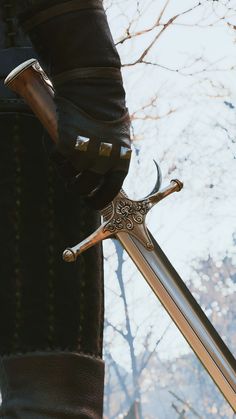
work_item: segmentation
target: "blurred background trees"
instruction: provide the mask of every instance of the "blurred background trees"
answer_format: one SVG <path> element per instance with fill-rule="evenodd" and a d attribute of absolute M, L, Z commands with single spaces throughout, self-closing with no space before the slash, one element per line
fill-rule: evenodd
<path fill-rule="evenodd" d="M 223 338 L 235 355 L 236 333 L 235 319 L 236 269 L 236 200 L 235 196 L 236 180 L 235 162 L 236 156 L 236 57 L 235 53 L 236 29 L 236 0 L 180 0 L 105 0 L 108 18 L 123 64 L 123 74 L 127 95 L 127 103 L 131 114 L 134 155 L 129 175 L 125 183 L 125 189 L 132 198 L 141 198 L 151 190 L 155 181 L 155 166 L 151 163 L 154 158 L 161 166 L 165 183 L 176 177 L 184 181 L 185 187 L 181 193 L 171 197 L 154 209 L 148 220 L 148 224 L 159 243 Z M 119 245 L 109 241 L 104 244 L 106 281 L 106 314 L 104 351 L 106 363 L 105 418 L 161 419 L 178 418 L 233 418 L 232 410 L 225 401 L 142 278 Z"/>

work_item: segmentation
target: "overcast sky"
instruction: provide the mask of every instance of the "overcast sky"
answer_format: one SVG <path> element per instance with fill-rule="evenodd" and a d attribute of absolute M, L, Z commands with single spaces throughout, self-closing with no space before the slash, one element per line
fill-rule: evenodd
<path fill-rule="evenodd" d="M 130 171 L 125 184 L 125 189 L 131 197 L 140 198 L 146 195 L 152 188 L 155 181 L 155 169 L 152 159 L 161 162 L 164 186 L 173 178 L 180 178 L 184 183 L 184 191 L 169 197 L 153 209 L 148 219 L 148 226 L 171 261 L 186 282 L 191 275 L 191 264 L 194 259 L 207 258 L 209 254 L 217 260 L 227 253 L 236 259 L 236 249 L 233 243 L 233 235 L 236 231 L 236 167 L 236 73 L 233 67 L 236 66 L 236 32 L 231 25 L 236 24 L 236 1 L 221 2 L 203 1 L 203 5 L 180 17 L 163 34 L 147 55 L 145 59 L 159 65 L 152 66 L 140 64 L 123 68 L 123 75 L 127 94 L 127 102 L 131 114 L 146 104 L 157 94 L 158 98 L 153 107 L 145 113 L 152 116 L 152 120 L 138 120 L 133 122 L 136 141 L 134 145 L 137 155 L 133 159 Z M 124 34 L 130 20 L 135 16 L 135 22 L 130 28 L 131 33 L 151 27 L 155 22 L 161 9 L 166 2 L 158 0 L 152 1 L 108 0 L 108 16 L 114 38 L 118 42 Z M 135 323 L 143 323 L 143 332 L 150 322 L 158 323 L 157 337 L 169 323 L 169 319 L 134 268 L 128 259 L 124 265 L 124 275 L 132 279 L 127 286 L 128 299 L 132 306 L 132 313 Z M 121 308 L 117 304 L 115 310 L 111 310 L 115 302 L 114 292 L 118 292 L 114 271 L 116 260 L 113 246 L 110 241 L 105 244 L 105 256 L 110 258 L 106 266 L 107 310 L 110 320 L 117 321 Z M 161 28 L 155 28 L 147 34 L 118 45 L 123 65 L 137 60 L 143 51 L 155 37 Z M 171 326 L 163 343 L 160 347 L 160 354 L 164 357 L 171 357 L 189 350 L 178 332 Z M 164 23 L 177 14 L 194 6 L 200 2 L 191 0 L 170 0 L 161 20 Z M 122 343 L 118 338 L 113 348 L 114 356 L 127 367 Z M 148 303 L 140 305 L 141 296 Z M 145 112 L 139 112 L 138 116 L 144 117 Z M 232 8 L 229 12 L 224 3 Z M 236 290 L 232 283 L 232 293 Z M 216 8 L 212 12 L 212 3 Z"/>

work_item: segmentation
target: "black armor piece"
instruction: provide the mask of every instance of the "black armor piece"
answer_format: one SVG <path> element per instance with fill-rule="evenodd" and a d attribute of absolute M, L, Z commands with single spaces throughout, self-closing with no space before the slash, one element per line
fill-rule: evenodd
<path fill-rule="evenodd" d="M 2 111 L 0 115 L 1 133 L 1 180 L 0 184 L 1 232 L 1 285 L 0 324 L 4 331 L 0 349 L 1 354 L 11 353 L 15 351 L 23 352 L 53 348 L 80 350 L 101 356 L 101 343 L 102 325 L 97 329 L 97 324 L 102 324 L 103 298 L 102 291 L 103 287 L 101 275 L 101 252 L 97 249 L 89 255 L 87 260 L 83 259 L 75 266 L 66 265 L 61 259 L 61 253 L 67 244 L 78 240 L 78 233 L 82 239 L 98 225 L 99 217 L 95 212 L 87 208 L 83 201 L 66 190 L 59 176 L 48 160 L 42 141 L 43 128 L 30 112 L 26 113 L 24 104 L 21 112 L 15 112 L 15 101 L 20 99 L 3 86 L 3 79 L 8 74 L 2 74 L 1 80 L 2 92 L 0 99 Z M 88 332 L 88 342 L 91 338 L 90 327 L 80 325 L 79 313 L 86 322 L 85 313 L 81 313 L 81 306 L 88 314 L 90 319 L 95 326 L 94 342 L 81 347 L 78 333 L 81 327 L 84 333 Z M 12 53 L 10 48 L 18 48 L 18 61 L 22 50 L 22 59 L 26 56 L 24 42 L 29 49 L 29 39 L 15 36 L 13 46 L 4 49 L 5 56 Z M 6 17 L 6 9 L 10 9 L 9 1 L 1 2 L 1 11 L 4 18 Z M 7 316 L 16 316 L 11 329 L 6 326 Z M 9 333 L 9 343 L 4 347 L 6 333 Z M 13 26 L 12 31 L 17 34 L 17 27 Z M 30 328 L 35 323 L 35 334 Z M 10 71 L 17 63 L 12 61 Z M 16 25 L 16 18 L 12 16 L 12 22 Z M 2 24 L 6 31 L 7 25 L 3 20 Z M 8 37 L 6 33 L 5 40 L 8 46 Z M 84 301 L 78 301 L 81 294 Z M 9 304 L 12 304 L 12 310 L 8 310 Z M 12 12 L 15 4 L 11 4 Z M 6 110 L 2 109 L 7 103 Z M 29 53 L 32 57 L 32 48 Z M 2 96 L 5 91 L 6 97 Z"/>
<path fill-rule="evenodd" d="M 60 371 L 62 365 L 72 373 L 70 383 L 73 383 L 75 393 L 83 390 L 85 377 L 91 385 L 86 387 L 88 398 L 97 397 L 97 403 L 91 403 L 91 410 L 78 417 L 98 418 L 102 416 L 103 362 L 101 361 L 102 351 L 103 319 L 103 275 L 101 246 L 91 250 L 74 265 L 65 264 L 62 260 L 62 252 L 68 244 L 74 243 L 90 234 L 100 223 L 99 215 L 85 204 L 74 192 L 67 189 L 54 166 L 49 160 L 42 140 L 43 128 L 21 99 L 4 86 L 3 80 L 12 69 L 25 60 L 36 56 L 29 40 L 19 28 L 16 17 L 19 3 L 11 0 L 0 0 L 0 160 L 0 220 L 1 224 L 0 283 L 0 383 L 3 400 L 0 416 L 9 419 L 17 416 L 21 419 L 28 417 L 21 405 L 33 402 L 34 416 L 28 413 L 30 418 L 74 418 L 76 414 L 74 406 L 68 411 L 70 400 L 67 387 L 68 381 L 66 375 L 61 374 L 61 380 L 58 384 L 57 397 L 69 402 L 61 405 L 61 413 L 54 412 L 52 372 Z M 46 365 L 48 355 L 53 359 L 54 371 L 49 369 L 40 382 L 39 376 L 41 361 Z M 96 385 L 100 385 L 101 391 L 94 395 L 92 383 L 93 371 L 98 371 Z M 43 400 L 48 403 L 48 413 L 40 410 Z M 34 386 L 34 399 L 30 399 L 30 390 L 33 382 L 38 384 Z M 44 387 L 46 382 L 52 391 L 46 395 Z M 27 380 L 27 394 L 22 392 Z M 29 374 L 23 375 L 24 365 L 27 370 Z M 78 361 L 74 362 L 75 353 Z M 80 378 L 78 367 L 81 371 L 81 381 Z M 83 363 L 84 355 L 87 361 Z"/>
<path fill-rule="evenodd" d="M 0 112 L 13 111 L 24 111 L 29 112 L 29 109 L 25 105 L 22 99 L 18 97 L 7 88 L 4 85 L 3 81 L 7 74 L 16 66 L 22 63 L 22 61 L 29 59 L 36 55 L 29 40 L 25 35 L 17 23 L 16 5 L 14 1 L 6 1 L 0 0 Z"/>
<path fill-rule="evenodd" d="M 102 361 L 91 357 L 74 353 L 59 353 L 36 353 L 26 356 L 16 356 L 13 358 L 3 360 L 4 372 L 7 378 L 7 384 L 3 390 L 3 405 L 0 413 L 0 417 L 6 419 L 14 419 L 12 418 L 24 419 L 102 419 L 103 380 L 104 370 L 104 366 Z"/>

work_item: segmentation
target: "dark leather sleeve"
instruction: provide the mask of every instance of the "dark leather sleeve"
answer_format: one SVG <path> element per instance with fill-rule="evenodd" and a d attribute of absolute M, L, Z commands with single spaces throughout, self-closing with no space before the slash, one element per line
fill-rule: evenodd
<path fill-rule="evenodd" d="M 87 251 L 75 264 L 65 264 L 62 259 L 62 252 L 68 245 L 75 244 L 96 230 L 100 224 L 100 217 L 98 213 L 87 206 L 82 198 L 67 189 L 45 152 L 43 144 L 43 129 L 40 123 L 18 96 L 4 86 L 3 80 L 12 69 L 25 60 L 36 55 L 29 40 L 18 27 L 16 16 L 21 3 L 11 0 L 0 0 L 0 156 L 0 290 L 0 356 L 10 354 L 59 349 L 92 354 L 98 357 L 102 355 L 103 315 L 103 262 L 101 245 Z"/>
<path fill-rule="evenodd" d="M 4 419 L 25 419 L 86 418 L 102 419 L 104 367 L 102 360 L 103 320 L 103 262 L 101 245 L 91 249 L 74 264 L 65 264 L 61 256 L 63 251 L 68 245 L 76 243 L 93 232 L 100 224 L 99 214 L 87 206 L 81 197 L 73 195 L 65 186 L 46 154 L 42 143 L 43 131 L 42 126 L 22 100 L 16 95 L 4 86 L 3 82 L 8 73 L 25 60 L 36 56 L 29 39 L 22 32 L 17 23 L 17 8 L 22 8 L 22 2 L 14 0 L 0 0 L 0 232 L 0 358 L 0 388 L 2 399 L 0 410 L 0 417 Z"/>
<path fill-rule="evenodd" d="M 29 35 L 43 65 L 49 69 L 51 78 L 56 89 L 55 101 L 58 115 L 59 139 L 56 152 L 61 153 L 72 165 L 79 175 L 77 179 L 79 193 L 90 195 L 95 189 L 99 189 L 104 197 L 105 201 L 100 202 L 98 197 L 90 197 L 95 207 L 100 208 L 109 202 L 118 192 L 129 169 L 130 153 L 127 158 L 121 158 L 123 149 L 130 149 L 130 122 L 125 100 L 125 93 L 120 69 L 121 65 L 119 56 L 115 47 L 101 0 L 32 2 L 21 16 L 22 25 Z M 89 138 L 89 146 L 86 153 L 76 149 L 76 142 L 79 136 Z M 112 150 L 110 156 L 105 158 L 100 156 L 100 149 L 102 141 L 112 145 Z"/>
<path fill-rule="evenodd" d="M 102 360 L 81 354 L 65 352 L 51 353 L 42 353 L 38 353 L 6 357 L 2 359 L 0 369 L 1 374 L 0 379 L 3 401 L 0 411 L 0 417 L 6 419 L 11 419 L 15 418 L 24 419 L 102 419 L 103 403 L 104 364 Z"/>

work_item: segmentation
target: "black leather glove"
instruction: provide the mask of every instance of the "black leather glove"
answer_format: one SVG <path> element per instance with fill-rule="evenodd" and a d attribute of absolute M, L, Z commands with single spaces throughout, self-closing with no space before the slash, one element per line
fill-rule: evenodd
<path fill-rule="evenodd" d="M 24 28 L 29 34 L 32 42 L 41 59 L 42 65 L 49 69 L 49 75 L 56 89 L 55 102 L 57 107 L 59 136 L 57 148 L 51 150 L 51 155 L 68 183 L 72 185 L 79 194 L 87 196 L 89 202 L 95 209 L 101 209 L 111 201 L 119 191 L 127 174 L 131 157 L 130 146 L 130 124 L 128 112 L 125 103 L 125 96 L 120 69 L 120 60 L 114 45 L 101 0 L 50 1 L 27 1 L 32 5 L 27 7 L 21 18 Z"/>

